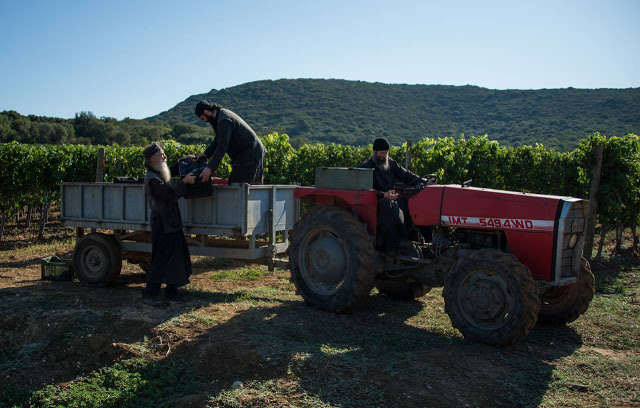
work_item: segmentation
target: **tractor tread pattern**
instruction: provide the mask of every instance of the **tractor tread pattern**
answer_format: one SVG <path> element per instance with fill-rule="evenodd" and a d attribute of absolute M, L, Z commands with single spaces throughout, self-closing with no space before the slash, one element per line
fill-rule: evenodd
<path fill-rule="evenodd" d="M 341 313 L 350 313 L 366 299 L 373 288 L 375 276 L 377 275 L 376 258 L 374 246 L 374 238 L 367 232 L 366 225 L 348 211 L 338 207 L 329 206 L 320 208 L 308 213 L 296 223 L 290 235 L 290 245 L 287 251 L 291 273 L 290 280 L 296 287 L 297 291 L 304 299 L 306 303 L 323 310 Z M 322 297 L 309 290 L 305 290 L 305 284 L 298 268 L 301 262 L 299 258 L 300 246 L 304 238 L 319 223 L 328 223 L 348 237 L 347 242 L 353 246 L 350 254 L 354 255 L 355 267 L 351 279 L 346 279 L 343 287 L 335 294 L 329 298 Z"/>
<path fill-rule="evenodd" d="M 541 301 L 537 295 L 537 286 L 530 273 L 529 269 L 518 260 L 514 255 L 494 249 L 482 249 L 471 253 L 457 260 L 445 278 L 445 285 L 443 293 L 445 300 L 445 311 L 450 317 L 453 326 L 461 332 L 466 338 L 488 344 L 502 346 L 513 344 L 523 339 L 536 324 Z M 455 276 L 455 270 L 468 267 L 476 262 L 485 262 L 487 261 L 501 265 L 510 272 L 517 282 L 522 298 L 522 315 L 515 328 L 507 325 L 496 330 L 487 331 L 473 330 L 454 304 L 454 292 L 458 289 L 452 286 Z"/>
<path fill-rule="evenodd" d="M 542 303 L 538 316 L 539 321 L 543 323 L 560 325 L 572 322 L 586 312 L 595 293 L 595 278 L 591 270 L 589 262 L 583 257 L 581 262 L 578 280 L 575 284 L 552 289 L 550 293 L 541 296 Z"/>

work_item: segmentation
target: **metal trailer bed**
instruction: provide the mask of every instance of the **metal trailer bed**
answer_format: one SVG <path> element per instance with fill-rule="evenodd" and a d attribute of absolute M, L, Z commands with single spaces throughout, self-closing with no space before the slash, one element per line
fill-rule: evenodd
<path fill-rule="evenodd" d="M 268 264 L 271 271 L 278 262 L 276 257 L 287 250 L 289 232 L 299 217 L 299 202 L 294 197 L 295 185 L 260 185 L 234 184 L 230 185 L 213 185 L 213 194 L 208 197 L 179 200 L 185 236 L 192 255 L 239 259 Z M 109 265 L 110 256 L 115 263 L 125 259 L 138 264 L 144 269 L 148 269 L 152 244 L 151 240 L 150 209 L 146 201 L 143 184 L 90 182 L 79 183 L 63 182 L 61 186 L 61 219 L 63 225 L 77 228 L 77 242 L 74 254 L 74 269 L 83 268 L 88 274 L 87 283 L 112 283 L 113 276 L 97 277 L 106 273 L 103 269 L 115 268 Z M 81 242 L 93 236 L 97 243 L 80 249 Z M 114 240 L 120 253 L 111 254 L 108 247 L 113 247 Z M 112 234 L 97 234 L 95 229 L 112 230 Z M 91 228 L 93 232 L 85 237 L 84 228 Z M 106 280 L 110 282 L 91 282 L 92 278 Z M 105 241 L 101 246 L 99 240 Z"/>

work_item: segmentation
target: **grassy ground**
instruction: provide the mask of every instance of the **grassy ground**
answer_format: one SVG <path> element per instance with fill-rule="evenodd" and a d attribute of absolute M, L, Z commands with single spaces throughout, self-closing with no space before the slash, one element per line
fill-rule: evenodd
<path fill-rule="evenodd" d="M 605 258 L 592 263 L 598 292 L 585 315 L 567 326 L 537 326 L 523 342 L 512 347 L 496 348 L 465 341 L 449 322 L 439 288 L 416 301 L 400 302 L 372 294 L 364 308 L 351 315 L 338 315 L 310 309 L 295 292 L 285 271 L 270 273 L 263 267 L 216 259 L 194 258 L 194 274 L 187 288 L 191 298 L 186 304 L 160 309 L 150 308 L 139 301 L 145 278 L 134 265 L 125 264 L 118 286 L 101 289 L 83 287 L 77 282 L 40 281 L 40 257 L 57 254 L 68 258 L 73 247 L 72 231 L 54 225 L 43 239 L 37 240 L 33 233 L 10 228 L 0 249 L 0 407 L 24 406 L 145 407 L 424 407 L 543 407 L 640 406 L 640 261 L 635 253 L 611 254 L 612 246 L 604 247 Z"/>

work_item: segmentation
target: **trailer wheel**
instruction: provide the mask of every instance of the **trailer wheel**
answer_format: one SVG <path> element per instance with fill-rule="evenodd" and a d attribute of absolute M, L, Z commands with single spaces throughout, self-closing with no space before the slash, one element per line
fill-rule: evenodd
<path fill-rule="evenodd" d="M 556 287 L 541 296 L 541 307 L 538 316 L 540 322 L 552 324 L 563 324 L 571 322 L 575 320 L 580 316 L 585 313 L 595 293 L 595 279 L 590 267 L 589 262 L 583 257 L 581 260 L 579 275 L 577 283 L 561 287 Z"/>
<path fill-rule="evenodd" d="M 445 278 L 444 296 L 446 312 L 449 316 L 453 326 L 463 334 L 465 338 L 493 345 L 503 345 L 512 344 L 524 338 L 536 323 L 540 304 L 535 283 L 528 269 L 512 255 L 493 249 L 484 249 L 469 254 L 459 259 Z"/>
<path fill-rule="evenodd" d="M 83 284 L 100 287 L 112 285 L 117 279 L 121 271 L 122 264 L 121 253 L 118 243 L 112 236 L 99 233 L 91 233 L 78 241 L 74 250 L 73 259 L 74 270 L 79 279 Z"/>
<path fill-rule="evenodd" d="M 390 280 L 385 280 L 379 279 L 375 281 L 375 286 L 381 294 L 393 298 L 404 300 L 418 299 L 428 293 L 431 289 L 431 287 L 421 282 L 416 281 L 410 282 L 402 282 Z"/>
<path fill-rule="evenodd" d="M 290 240 L 291 244 L 287 252 L 290 262 L 291 280 L 307 304 L 323 310 L 338 312 L 350 312 L 368 296 L 374 284 L 374 279 L 377 273 L 376 259 L 373 237 L 368 233 L 365 225 L 349 212 L 341 208 L 333 207 L 321 207 L 309 213 L 294 225 Z"/>

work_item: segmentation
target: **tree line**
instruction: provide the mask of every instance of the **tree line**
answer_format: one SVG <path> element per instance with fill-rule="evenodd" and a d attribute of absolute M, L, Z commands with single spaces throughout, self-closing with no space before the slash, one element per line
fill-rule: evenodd
<path fill-rule="evenodd" d="M 640 216 L 640 138 L 633 134 L 608 138 L 597 133 L 580 142 L 577 148 L 569 152 L 558 152 L 540 145 L 512 147 L 504 146 L 485 137 L 422 139 L 407 148 L 407 144 L 392 146 L 390 155 L 401 164 L 405 163 L 406 153 L 410 153 L 412 170 L 421 175 L 435 173 L 442 184 L 459 184 L 471 179 L 474 186 L 515 191 L 589 198 L 589 189 L 598 146 L 603 146 L 604 154 L 598 200 L 598 221 L 605 229 L 632 227 L 635 247 L 638 243 L 636 229 Z M 27 207 L 46 207 L 59 200 L 60 181 L 77 182 L 95 181 L 99 146 L 69 145 L 38 145 L 13 142 L 0 145 L 0 210 L 4 218 L 14 216 Z M 265 183 L 313 185 L 315 169 L 319 167 L 357 167 L 372 154 L 371 146 L 353 146 L 319 143 L 302 145 L 297 149 L 292 146 L 286 134 L 271 133 L 261 137 L 267 151 L 265 162 Z M 142 162 L 142 147 L 111 146 L 105 146 L 103 181 L 111 182 L 115 176 L 143 177 L 145 172 Z M 187 154 L 196 154 L 204 150 L 205 144 L 189 145 L 170 140 L 163 142 L 169 163 L 175 161 Z M 218 177 L 228 177 L 230 170 L 229 159 L 226 155 L 218 171 Z"/>
<path fill-rule="evenodd" d="M 537 141 L 558 151 L 570 151 L 576 148 L 579 141 L 596 132 L 610 136 L 631 133 L 640 134 L 640 88 L 620 89 L 583 89 L 495 90 L 472 86 L 418 85 L 374 83 L 331 79 L 283 79 L 258 81 L 191 96 L 170 109 L 147 119 L 154 122 L 175 120 L 198 125 L 198 119 L 193 113 L 193 107 L 202 98 L 229 108 L 244 118 L 259 135 L 274 132 L 287 133 L 294 144 L 321 142 L 364 146 L 372 142 L 375 136 L 386 136 L 392 143 L 399 144 L 409 139 L 456 137 L 463 133 L 470 136 L 488 135 L 491 139 L 509 146 L 534 145 Z"/>
<path fill-rule="evenodd" d="M 140 146 L 145 145 L 154 140 L 175 140 L 182 143 L 191 144 L 205 143 L 212 138 L 212 130 L 179 121 L 153 123 L 143 120 L 127 119 L 119 120 L 108 117 L 97 117 L 91 112 L 78 112 L 73 119 L 64 119 L 31 115 L 24 116 L 14 111 L 2 111 L 0 115 L 0 143 L 18 142 L 32 144 L 73 144 L 96 145 Z"/>
<path fill-rule="evenodd" d="M 576 148 L 581 140 L 596 132 L 608 135 L 640 134 L 640 88 L 622 89 L 583 89 L 493 90 L 472 86 L 417 85 L 371 83 L 356 81 L 308 79 L 257 81 L 189 97 L 169 110 L 144 120 L 97 117 L 92 112 L 79 112 L 71 120 L 30 115 L 23 116 L 13 111 L 0 112 L 0 142 L 42 143 L 46 144 L 69 143 L 132 146 L 141 146 L 153 140 L 174 140 L 187 144 L 205 143 L 211 138 L 212 130 L 194 115 L 194 106 L 201 99 L 219 103 L 241 115 L 258 134 L 287 133 L 294 148 L 314 142 L 366 146 L 377 136 L 385 136 L 395 145 L 410 139 L 453 137 L 463 134 L 474 136 L 487 135 L 504 146 L 524 146 L 542 142 L 546 147 L 567 152 Z"/>

